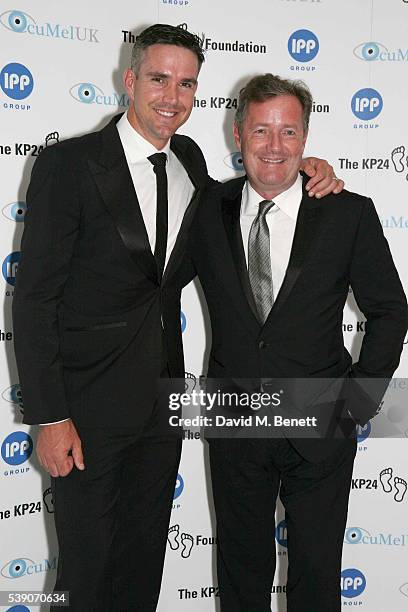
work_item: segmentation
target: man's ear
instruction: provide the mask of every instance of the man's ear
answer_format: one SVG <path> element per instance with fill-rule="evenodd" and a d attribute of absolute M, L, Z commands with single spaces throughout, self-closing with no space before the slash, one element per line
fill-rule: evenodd
<path fill-rule="evenodd" d="M 123 75 L 123 79 L 125 87 L 130 99 L 133 101 L 134 99 L 134 88 L 135 82 L 137 78 L 133 71 L 129 68 L 127 69 L 126 69 Z"/>
<path fill-rule="evenodd" d="M 233 133 L 235 142 L 239 151 L 241 151 L 241 141 L 239 132 L 237 124 L 234 121 L 233 129 Z"/>

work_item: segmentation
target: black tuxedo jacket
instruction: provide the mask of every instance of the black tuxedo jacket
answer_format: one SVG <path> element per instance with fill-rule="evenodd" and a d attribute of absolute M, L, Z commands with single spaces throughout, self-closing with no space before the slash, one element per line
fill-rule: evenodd
<path fill-rule="evenodd" d="M 309 198 L 305 189 L 299 211 L 289 263 L 281 289 L 264 325 L 259 322 L 248 276 L 240 227 L 240 212 L 242 189 L 245 181 L 244 177 L 208 189 L 195 219 L 192 230 L 190 252 L 207 300 L 212 326 L 212 345 L 209 362 L 208 377 L 228 379 L 293 378 L 321 378 L 356 377 L 360 379 L 386 379 L 391 377 L 398 364 L 407 327 L 407 308 L 406 299 L 375 209 L 370 199 L 347 191 L 325 197 L 323 201 Z M 358 362 L 354 364 L 344 345 L 342 329 L 343 310 L 349 291 L 352 287 L 357 304 L 368 320 Z M 374 401 L 354 401 L 352 408 L 353 417 L 363 424 L 374 414 L 379 405 Z M 304 454 L 318 456 L 323 445 L 311 447 L 308 440 L 294 441 Z M 380 384 L 381 394 L 385 391 L 384 385 Z"/>
<path fill-rule="evenodd" d="M 187 136 L 175 135 L 171 140 L 171 148 L 184 166 L 195 188 L 194 194 L 185 214 L 179 234 L 161 283 L 158 279 L 155 259 L 152 254 L 137 197 L 116 127 L 117 116 L 101 131 L 65 141 L 45 150 L 35 164 L 27 196 L 28 207 L 13 306 L 16 357 L 24 399 L 25 423 L 46 423 L 70 417 L 83 425 L 124 426 L 140 423 L 152 407 L 157 379 L 166 365 L 172 376 L 185 377 L 180 324 L 180 286 L 173 281 L 184 256 L 189 228 L 202 191 L 208 179 L 205 161 L 199 147 Z"/>

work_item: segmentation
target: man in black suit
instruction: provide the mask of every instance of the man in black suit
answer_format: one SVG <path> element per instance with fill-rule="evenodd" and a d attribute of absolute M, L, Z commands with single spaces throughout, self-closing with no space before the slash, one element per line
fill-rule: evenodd
<path fill-rule="evenodd" d="M 13 308 L 16 356 L 25 403 L 25 424 L 41 424 L 36 450 L 41 464 L 51 474 L 59 549 L 59 561 L 56 589 L 70 591 L 72 611 L 155 610 L 160 587 L 167 532 L 182 442 L 159 431 L 159 412 L 156 400 L 156 381 L 161 377 L 185 377 L 180 324 L 180 287 L 174 280 L 183 259 L 189 228 L 202 191 L 209 178 L 201 149 L 188 137 L 175 134 L 192 110 L 198 75 L 204 57 L 199 38 L 180 28 L 157 24 L 141 32 L 132 51 L 132 67 L 124 73 L 124 82 L 131 101 L 127 114 L 114 119 L 99 132 L 66 141 L 44 151 L 35 165 L 27 196 L 28 209 Z M 330 166 L 321 161 L 319 170 L 309 166 L 312 192 L 340 191 Z"/>
<path fill-rule="evenodd" d="M 308 198 L 299 168 L 307 136 L 312 97 L 305 85 L 268 74 L 253 78 L 240 93 L 234 132 L 247 175 L 209 189 L 198 212 L 191 235 L 191 254 L 210 310 L 212 339 L 208 378 L 229 381 L 228 392 L 234 383 L 259 391 L 254 381 L 269 379 L 344 379 L 343 387 L 362 379 L 377 380 L 382 390 L 398 365 L 407 326 L 407 301 L 371 199 L 345 191 L 338 197 L 327 196 L 325 204 Z M 211 472 L 218 531 L 218 575 L 222 612 L 268 612 L 275 567 L 275 508 L 278 491 L 286 511 L 289 566 L 287 588 L 288 612 L 339 612 L 341 604 L 340 595 L 341 554 L 353 465 L 356 450 L 355 421 L 364 424 L 378 409 L 377 399 L 360 392 L 364 401 L 351 402 L 337 398 L 325 407 L 334 409 L 334 427 L 344 436 L 315 440 L 283 435 L 261 439 L 209 437 Z M 358 361 L 354 364 L 343 343 L 342 316 L 350 285 L 368 323 Z"/>

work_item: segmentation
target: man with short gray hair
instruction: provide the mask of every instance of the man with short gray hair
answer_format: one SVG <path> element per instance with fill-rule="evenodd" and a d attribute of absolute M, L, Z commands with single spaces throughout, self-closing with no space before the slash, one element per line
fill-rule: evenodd
<path fill-rule="evenodd" d="M 346 381 L 389 379 L 397 368 L 407 327 L 407 301 L 371 199 L 344 190 L 339 196 L 325 198 L 325 204 L 307 197 L 306 180 L 299 172 L 307 135 L 312 96 L 305 84 L 266 74 L 255 77 L 241 90 L 234 128 L 235 141 L 242 155 L 246 175 L 208 190 L 191 233 L 191 256 L 208 304 L 212 328 L 212 346 L 209 359 L 208 379 L 221 379 L 228 388 L 259 391 L 261 381 L 279 379 L 339 379 L 341 388 Z M 276 560 L 274 519 L 278 492 L 285 508 L 289 566 L 286 592 L 288 612 L 339 612 L 341 607 L 340 582 L 342 547 L 356 446 L 355 423 L 365 424 L 375 413 L 379 405 L 369 397 L 356 403 L 333 401 L 323 405 L 322 417 L 333 414 L 333 425 L 342 437 L 314 439 L 286 436 L 265 427 L 264 437 L 251 437 L 251 432 L 235 438 L 223 438 L 207 429 L 217 527 L 218 582 L 220 589 L 221 612 L 269 612 Z M 342 317 L 350 285 L 358 305 L 368 321 L 358 361 L 354 364 L 343 343 Z"/>

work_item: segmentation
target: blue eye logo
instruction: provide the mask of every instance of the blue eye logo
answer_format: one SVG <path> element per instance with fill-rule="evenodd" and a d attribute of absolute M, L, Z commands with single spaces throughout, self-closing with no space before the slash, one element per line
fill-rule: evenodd
<path fill-rule="evenodd" d="M 241 152 L 238 151 L 228 155 L 223 160 L 226 165 L 236 171 L 243 171 L 244 169 L 242 156 Z"/>
<path fill-rule="evenodd" d="M 21 100 L 27 98 L 32 92 L 34 84 L 34 79 L 29 69 L 25 66 L 19 63 L 12 62 L 4 66 L 0 73 L 0 86 L 4 93 L 9 97 L 16 100 Z"/>
<path fill-rule="evenodd" d="M 371 423 L 369 422 L 364 426 L 357 426 L 357 439 L 358 443 L 360 443 L 364 441 L 364 440 L 368 438 L 371 432 Z"/>
<path fill-rule="evenodd" d="M 317 36 L 312 32 L 305 29 L 301 29 L 292 33 L 288 40 L 287 44 L 289 53 L 294 60 L 300 62 L 309 62 L 315 58 L 319 51 L 319 42 Z"/>
<path fill-rule="evenodd" d="M 370 88 L 362 88 L 353 95 L 351 102 L 351 108 L 354 115 L 359 119 L 367 121 L 375 118 L 381 113 L 383 106 L 383 100 L 381 95 L 377 90 Z"/>
<path fill-rule="evenodd" d="M 358 45 L 354 48 L 353 52 L 356 57 L 362 60 L 367 61 L 375 61 L 379 58 L 380 54 L 389 51 L 386 47 L 380 43 L 376 42 L 367 42 Z"/>
<path fill-rule="evenodd" d="M 173 500 L 176 500 L 182 493 L 184 489 L 184 481 L 181 475 L 177 473 L 177 477 L 175 489 Z"/>
<path fill-rule="evenodd" d="M 90 83 L 79 83 L 73 86 L 72 86 L 69 92 L 72 97 L 79 102 L 87 104 L 91 104 L 94 102 L 97 95 L 104 95 L 102 90 L 94 84 Z"/>
<path fill-rule="evenodd" d="M 4 206 L 2 210 L 2 214 L 7 218 L 16 222 L 20 222 L 24 221 L 25 214 L 27 209 L 26 203 L 21 201 L 16 201 L 18 202 L 13 202 Z"/>
<path fill-rule="evenodd" d="M 3 12 L 0 16 L 0 22 L 3 26 L 12 31 L 18 33 L 24 33 L 29 25 L 35 25 L 35 20 L 28 14 L 18 10 L 11 10 Z"/>
<path fill-rule="evenodd" d="M 6 257 L 3 262 L 2 266 L 2 270 L 3 276 L 6 282 L 11 286 L 15 286 L 17 272 L 21 254 L 20 252 L 13 252 Z"/>
<path fill-rule="evenodd" d="M 341 576 L 341 596 L 348 598 L 353 598 L 357 597 L 362 594 L 366 587 L 366 579 L 364 575 L 360 570 L 353 568 L 349 568 L 342 571 Z"/>
<path fill-rule="evenodd" d="M 364 535 L 370 535 L 368 531 L 365 530 L 358 527 L 351 527 L 347 529 L 345 533 L 344 542 L 348 544 L 353 544 L 353 545 L 361 543 L 362 539 L 363 539 Z"/>
<path fill-rule="evenodd" d="M 2 394 L 2 398 L 9 403 L 17 405 L 22 408 L 23 404 L 21 388 L 20 384 L 15 384 L 4 390 Z"/>
<path fill-rule="evenodd" d="M 1 454 L 3 459 L 7 464 L 15 466 L 16 465 L 20 465 L 29 459 L 33 450 L 33 441 L 28 433 L 20 431 L 16 431 L 8 435 L 3 442 L 1 448 Z"/>
<path fill-rule="evenodd" d="M 287 525 L 285 520 L 283 520 L 276 526 L 275 533 L 275 537 L 278 543 L 282 546 L 286 548 L 287 548 Z"/>
<path fill-rule="evenodd" d="M 29 565 L 35 563 L 31 560 L 26 558 L 18 558 L 9 562 L 4 565 L 0 572 L 3 577 L 8 578 L 16 579 L 26 575 L 26 572 Z"/>

